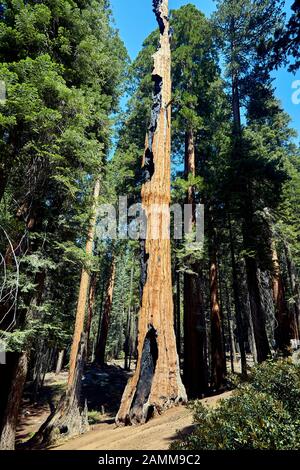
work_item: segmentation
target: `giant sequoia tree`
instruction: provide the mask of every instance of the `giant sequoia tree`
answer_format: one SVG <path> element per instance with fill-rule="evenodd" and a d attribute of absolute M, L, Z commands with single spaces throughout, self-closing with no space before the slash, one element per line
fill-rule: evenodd
<path fill-rule="evenodd" d="M 152 75 L 154 86 L 153 107 L 144 161 L 145 182 L 142 188 L 142 202 L 147 220 L 147 236 L 145 244 L 145 262 L 146 271 L 139 322 L 138 343 L 138 359 L 136 371 L 125 390 L 117 417 L 117 423 L 144 423 L 154 412 L 159 412 L 173 404 L 187 400 L 181 380 L 173 323 L 173 310 L 170 239 L 168 235 L 169 225 L 170 182 L 171 106 L 171 58 L 168 13 L 168 0 L 153 1 L 154 11 L 160 28 L 160 42 L 158 51 L 154 55 L 154 67 Z M 158 204 L 161 209 L 158 216 L 154 206 Z"/>

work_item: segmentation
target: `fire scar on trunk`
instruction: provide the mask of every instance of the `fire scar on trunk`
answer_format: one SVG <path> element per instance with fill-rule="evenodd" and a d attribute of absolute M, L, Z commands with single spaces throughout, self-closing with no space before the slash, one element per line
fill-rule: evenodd
<path fill-rule="evenodd" d="M 116 421 L 120 425 L 144 423 L 154 414 L 159 413 L 175 404 L 186 401 L 186 393 L 181 381 L 174 329 L 174 321 L 172 287 L 170 238 L 161 236 L 163 226 L 170 224 L 169 211 L 158 214 L 153 208 L 158 205 L 170 207 L 170 198 L 171 107 L 171 58 L 168 11 L 168 0 L 153 0 L 153 10 L 156 16 L 160 31 L 160 45 L 153 57 L 154 63 L 152 78 L 154 83 L 153 100 L 150 123 L 146 140 L 144 160 L 144 183 L 142 187 L 142 204 L 147 221 L 147 235 L 144 248 L 141 305 L 139 316 L 138 337 L 138 359 L 135 373 L 128 383 L 123 395 Z M 152 229 L 157 224 L 159 237 L 153 237 Z"/>

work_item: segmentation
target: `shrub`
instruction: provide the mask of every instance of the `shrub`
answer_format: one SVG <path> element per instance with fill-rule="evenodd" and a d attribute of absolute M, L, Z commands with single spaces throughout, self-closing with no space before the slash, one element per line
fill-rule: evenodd
<path fill-rule="evenodd" d="M 269 360 L 252 370 L 250 377 L 250 382 L 254 389 L 269 394 L 275 399 L 281 401 L 286 410 L 288 410 L 292 418 L 296 420 L 300 418 L 300 369 L 299 365 L 294 365 L 288 360 L 281 360 L 275 361 Z"/>
<path fill-rule="evenodd" d="M 172 449 L 205 450 L 272 449 L 281 450 L 300 449 L 299 433 L 300 429 L 299 401 L 300 395 L 300 385 L 299 368 L 285 361 L 269 362 L 254 368 L 251 374 L 249 383 L 239 385 L 231 397 L 226 400 L 221 400 L 219 406 L 213 410 L 203 406 L 201 402 L 197 401 L 192 404 L 196 426 L 194 432 L 188 436 L 182 436 L 180 440 L 172 445 Z"/>

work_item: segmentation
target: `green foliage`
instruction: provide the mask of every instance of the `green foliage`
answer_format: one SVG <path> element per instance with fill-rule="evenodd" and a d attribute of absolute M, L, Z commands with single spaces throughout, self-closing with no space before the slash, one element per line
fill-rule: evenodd
<path fill-rule="evenodd" d="M 299 449 L 299 441 L 298 437 L 300 426 L 299 404 L 300 386 L 300 368 L 288 362 L 280 361 L 274 362 L 268 361 L 264 364 L 256 367 L 252 372 L 248 383 L 239 385 L 230 398 L 221 401 L 217 408 L 213 409 L 203 406 L 201 402 L 196 402 L 192 405 L 196 428 L 190 436 L 185 437 L 171 446 L 174 450 L 241 450 L 251 449 L 268 450 L 292 450 Z"/>
<path fill-rule="evenodd" d="M 0 279 L 4 284 L 5 308 L 16 314 L 17 326 L 6 335 L 11 349 L 34 343 L 34 338 L 40 338 L 52 345 L 67 346 L 72 329 L 81 267 L 96 270 L 95 257 L 86 257 L 84 248 L 91 212 L 94 182 L 104 170 L 113 129 L 113 114 L 117 111 L 128 61 L 127 52 L 112 23 L 111 13 L 107 0 L 50 0 L 40 1 L 7 0 L 1 3 L 0 40 L 0 78 L 6 84 L 6 100 L 0 103 L 0 172 L 1 180 L 0 223 L 6 232 L 0 231 L 0 252 L 6 254 L 8 245 L 17 249 L 5 263 Z M 44 285 L 40 287 L 37 279 L 44 275 Z M 107 196 L 103 187 L 100 197 Z M 26 315 L 26 323 L 18 321 Z"/>

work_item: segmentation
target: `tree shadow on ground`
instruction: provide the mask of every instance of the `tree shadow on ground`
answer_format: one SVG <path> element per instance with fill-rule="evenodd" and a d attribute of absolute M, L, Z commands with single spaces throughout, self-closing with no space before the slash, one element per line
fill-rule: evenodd
<path fill-rule="evenodd" d="M 124 389 L 131 374 L 120 367 L 116 365 L 105 365 L 101 367 L 93 365 L 86 367 L 83 382 L 83 396 L 87 401 L 88 409 L 91 410 L 100 412 L 100 413 L 109 417 L 114 418 L 119 408 Z"/>
<path fill-rule="evenodd" d="M 192 424 L 192 425 L 187 426 L 179 431 L 178 431 L 167 439 L 170 445 L 174 442 L 183 440 L 183 439 L 192 434 L 194 430 L 195 430 L 197 425 L 196 424 Z"/>

